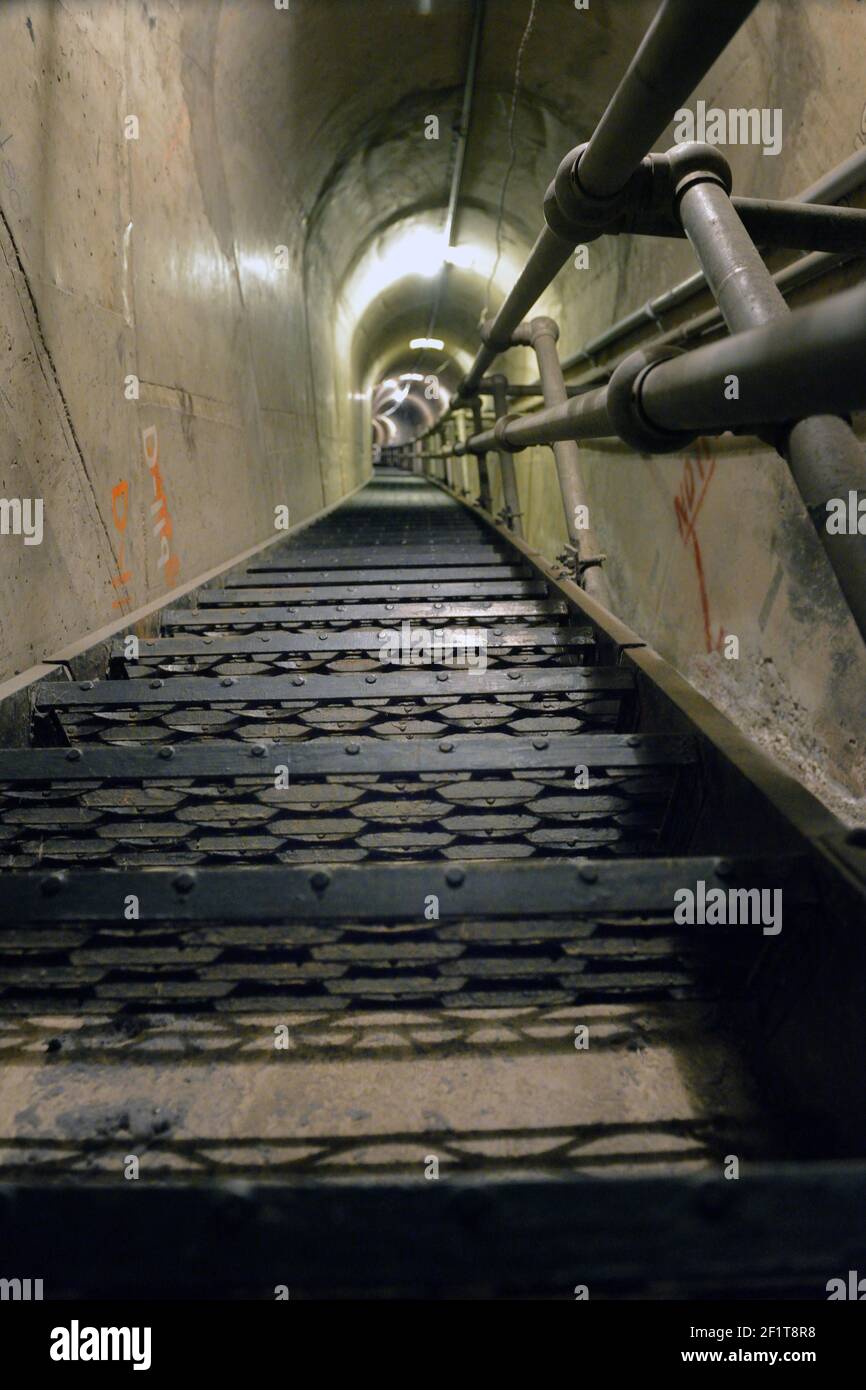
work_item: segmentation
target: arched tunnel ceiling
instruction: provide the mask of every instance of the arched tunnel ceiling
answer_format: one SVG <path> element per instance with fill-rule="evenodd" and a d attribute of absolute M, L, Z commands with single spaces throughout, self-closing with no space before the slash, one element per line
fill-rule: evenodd
<path fill-rule="evenodd" d="M 227 0 L 223 13 L 223 46 L 231 81 L 238 85 L 283 171 L 286 214 L 306 240 L 307 297 L 314 303 L 339 296 L 374 240 L 409 217 L 426 221 L 432 231 L 443 226 L 466 72 L 474 9 L 469 0 L 293 0 L 278 43 L 272 22 L 258 22 L 243 0 Z M 654 12 L 656 0 L 634 0 L 577 11 L 572 0 L 537 0 L 532 28 L 525 45 L 514 129 L 520 152 L 508 180 L 501 235 L 518 265 L 541 225 L 541 198 L 558 160 L 573 145 L 588 137 Z M 486 0 L 472 117 L 458 208 L 456 241 L 462 243 L 471 218 L 474 241 L 495 248 L 497 216 L 510 156 L 508 130 L 517 55 L 530 13 L 531 0 Z M 424 333 L 437 278 L 419 279 L 398 265 L 391 285 L 378 303 L 362 304 L 336 349 L 351 356 L 350 383 L 357 390 L 398 362 L 407 333 Z M 450 269 L 435 322 L 434 333 L 469 351 L 477 345 L 477 319 L 485 303 L 483 276 L 465 277 Z M 439 139 L 425 139 L 425 116 L 439 117 Z"/>
<path fill-rule="evenodd" d="M 410 276 L 397 281 L 368 306 L 356 325 L 354 342 L 355 364 L 362 382 L 366 386 L 405 360 L 406 370 L 433 370 L 434 360 L 441 360 L 444 354 L 435 350 L 411 351 L 408 345 L 413 338 L 426 335 L 432 295 L 435 291 L 435 281 Z M 486 285 L 483 277 L 448 267 L 445 272 L 440 309 L 435 320 L 435 334 L 445 342 L 445 353 L 453 355 L 456 349 L 472 356 L 477 345 L 478 320 Z"/>

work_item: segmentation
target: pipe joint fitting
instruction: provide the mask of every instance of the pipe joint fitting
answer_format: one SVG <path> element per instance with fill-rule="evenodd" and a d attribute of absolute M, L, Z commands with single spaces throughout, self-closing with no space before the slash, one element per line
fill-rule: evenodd
<path fill-rule="evenodd" d="M 485 346 L 499 353 L 507 351 L 512 345 L 511 338 L 496 338 L 493 331 L 495 327 L 495 319 L 489 318 L 482 321 L 479 327 L 479 331 L 482 342 Z"/>
<path fill-rule="evenodd" d="M 531 346 L 535 348 L 537 342 L 540 337 L 550 337 L 556 343 L 559 339 L 560 333 L 559 324 L 550 316 L 536 316 L 527 322 L 528 340 Z"/>
<path fill-rule="evenodd" d="M 688 432 L 671 432 L 663 430 L 647 419 L 641 407 L 641 391 L 647 375 L 661 362 L 683 354 L 681 349 L 659 345 L 637 350 L 624 359 L 615 369 L 607 387 L 606 404 L 609 417 L 614 429 L 621 439 L 638 453 L 655 454 L 677 451 L 688 446 L 696 436 Z"/>
<path fill-rule="evenodd" d="M 677 205 L 685 192 L 696 183 L 713 182 L 721 186 L 729 196 L 733 186 L 731 169 L 728 161 L 718 148 L 701 142 L 685 142 L 675 146 L 667 152 L 665 158 L 668 165 L 674 209 Z"/>
<path fill-rule="evenodd" d="M 588 242 L 611 230 L 643 198 L 651 165 L 649 160 L 644 160 L 635 170 L 622 189 L 609 197 L 601 198 L 592 196 L 581 185 L 579 175 L 580 160 L 587 147 L 585 142 L 571 150 L 560 163 L 553 181 L 548 188 L 544 201 L 544 217 L 552 232 L 566 240 Z"/>
<path fill-rule="evenodd" d="M 497 447 L 501 450 L 512 454 L 520 451 L 522 446 L 515 447 L 508 442 L 506 437 L 505 432 L 509 423 L 519 418 L 516 414 L 506 414 L 498 418 L 493 428 L 493 432 Z"/>

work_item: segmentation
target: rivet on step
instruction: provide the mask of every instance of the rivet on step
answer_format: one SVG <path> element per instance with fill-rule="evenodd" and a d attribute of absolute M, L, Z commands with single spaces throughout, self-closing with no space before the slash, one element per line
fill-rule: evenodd
<path fill-rule="evenodd" d="M 437 673 L 436 678 L 438 682 L 446 682 L 449 678 L 447 673 L 441 672 L 443 673 Z"/>
<path fill-rule="evenodd" d="M 345 752 L 349 755 L 357 755 L 360 751 L 360 746 L 356 743 L 350 743 L 345 746 Z"/>
<path fill-rule="evenodd" d="M 521 673 L 514 671 L 510 671 L 507 673 L 509 680 L 520 680 Z"/>
<path fill-rule="evenodd" d="M 52 874 L 42 880 L 40 885 L 41 891 L 44 896 L 53 896 L 59 893 L 63 886 L 63 880 L 60 874 Z"/>
<path fill-rule="evenodd" d="M 264 744 L 254 744 L 251 750 L 251 755 L 254 757 L 263 757 L 266 755 L 267 749 Z"/>
<path fill-rule="evenodd" d="M 598 879 L 598 871 L 590 866 L 581 868 L 578 872 L 580 879 L 584 882 L 590 884 L 595 883 Z"/>
<path fill-rule="evenodd" d="M 159 756 L 164 759 L 170 759 L 174 757 L 175 750 L 172 746 L 168 745 L 159 749 Z"/>
<path fill-rule="evenodd" d="M 225 687 L 229 687 L 235 684 L 235 677 L 226 676 L 221 678 L 220 682 L 221 686 Z"/>
<path fill-rule="evenodd" d="M 162 687 L 164 683 L 161 679 L 154 679 L 149 684 L 151 689 L 158 689 Z"/>
<path fill-rule="evenodd" d="M 65 755 L 67 761 L 79 761 L 82 756 L 81 750 L 77 748 L 70 748 Z"/>
<path fill-rule="evenodd" d="M 543 751 L 549 747 L 549 741 L 546 739 L 533 739 L 533 746 L 536 750 Z"/>
<path fill-rule="evenodd" d="M 85 681 L 80 683 L 79 688 L 80 690 L 85 691 L 90 690 L 94 688 L 94 681 Z"/>
<path fill-rule="evenodd" d="M 174 878 L 173 885 L 175 891 L 181 894 L 187 894 L 192 891 L 195 886 L 195 875 L 190 871 L 183 871 Z"/>
<path fill-rule="evenodd" d="M 295 686 L 301 686 L 305 684 L 305 678 L 302 676 L 296 676 L 292 678 L 292 684 Z"/>
<path fill-rule="evenodd" d="M 715 873 L 716 877 L 724 879 L 732 877 L 734 871 L 732 865 L 727 861 L 723 860 L 718 863 L 715 869 Z"/>
<path fill-rule="evenodd" d="M 642 741 L 641 737 L 638 735 L 630 735 L 627 740 L 627 745 L 631 747 L 637 747 L 641 745 Z"/>
<path fill-rule="evenodd" d="M 365 678 L 366 683 L 371 684 L 376 683 L 377 678 L 373 675 L 367 675 Z"/>
<path fill-rule="evenodd" d="M 448 741 L 444 741 L 439 744 L 439 750 L 444 753 L 448 753 L 453 751 L 454 746 L 452 742 Z"/>
<path fill-rule="evenodd" d="M 330 882 L 330 874 L 324 871 L 317 871 L 310 877 L 310 885 L 316 891 L 320 892 L 327 888 Z"/>
<path fill-rule="evenodd" d="M 453 888 L 458 888 L 465 882 L 465 875 L 464 871 L 455 867 L 447 870 L 445 877 L 448 885 Z"/>

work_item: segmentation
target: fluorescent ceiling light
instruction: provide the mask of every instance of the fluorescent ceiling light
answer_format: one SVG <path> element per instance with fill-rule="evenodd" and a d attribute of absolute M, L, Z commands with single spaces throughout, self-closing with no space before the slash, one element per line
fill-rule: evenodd
<path fill-rule="evenodd" d="M 427 349 L 440 350 L 444 348 L 444 344 L 443 340 L 436 338 L 419 337 L 411 340 L 409 345 L 411 349 L 415 350 L 420 349 Z"/>
<path fill-rule="evenodd" d="M 413 373 L 407 372 L 400 375 L 400 380 L 421 382 L 425 379 L 421 373 Z"/>

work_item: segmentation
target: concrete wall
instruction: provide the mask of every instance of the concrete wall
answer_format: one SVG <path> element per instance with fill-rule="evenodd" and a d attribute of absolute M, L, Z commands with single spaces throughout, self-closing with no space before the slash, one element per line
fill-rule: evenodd
<path fill-rule="evenodd" d="M 425 332 L 436 282 L 399 266 L 376 304 L 358 299 L 358 278 L 372 251 L 415 223 L 442 230 L 472 17 L 465 0 L 293 0 L 286 11 L 265 0 L 7 0 L 0 13 L 0 497 L 45 499 L 42 545 L 0 536 L 0 681 L 70 646 L 273 535 L 274 506 L 286 503 L 297 522 L 344 495 L 366 477 L 370 373 L 391 371 L 412 335 Z M 592 520 L 605 549 L 613 607 L 659 650 L 851 818 L 861 818 L 866 782 L 862 735 L 865 656 L 782 461 L 754 440 L 640 460 L 618 446 L 584 451 Z M 484 264 L 446 279 L 435 325 L 456 360 L 475 349 L 477 317 L 510 283 L 511 269 L 487 287 L 497 245 L 520 262 L 540 225 L 543 192 L 563 152 L 591 133 L 655 8 L 655 0 L 602 0 L 579 12 L 570 0 L 546 0 L 530 14 L 526 0 L 489 0 L 459 207 L 458 242 L 477 244 Z M 866 7 L 855 0 L 765 0 L 695 95 L 710 103 L 782 108 L 784 145 L 778 157 L 729 146 L 738 192 L 793 195 L 864 142 Z M 564 354 L 696 268 L 686 243 L 618 238 L 592 245 L 588 271 L 566 267 L 539 308 L 560 318 Z M 550 451 L 536 451 L 517 460 L 529 540 L 554 557 L 566 535 Z M 505 364 L 518 380 L 535 376 L 525 354 Z M 721 634 L 739 637 L 739 659 L 725 660 Z M 438 141 L 424 135 L 430 112 L 442 121 Z M 139 399 L 125 399 L 125 379 L 139 377 Z M 138 117 L 138 140 L 125 139 L 124 119 Z M 520 91 L 513 99 L 517 52 L 522 52 Z M 154 495 L 154 459 L 164 500 Z"/>
<path fill-rule="evenodd" d="M 728 438 L 701 442 L 679 455 L 640 459 L 618 444 L 581 449 L 592 522 L 602 541 L 613 609 L 733 718 L 800 775 L 846 819 L 866 822 L 866 653 L 784 462 L 759 441 Z M 737 192 L 753 196 L 792 197 L 864 145 L 866 7 L 851 0 L 765 0 L 693 96 L 720 107 L 780 107 L 784 143 L 778 157 L 749 146 L 726 146 Z M 571 353 L 619 318 L 694 272 L 698 263 L 686 242 L 620 237 L 590 245 L 588 270 L 564 269 L 546 303 L 561 325 L 561 355 Z M 550 557 L 556 554 L 566 535 L 551 451 L 537 449 L 518 456 L 517 467 L 529 541 Z M 862 277 L 862 264 L 790 300 L 794 306 Z M 665 329 L 712 304 L 706 296 L 664 322 Z M 725 634 L 739 637 L 739 659 L 723 656 Z M 653 340 L 650 330 L 618 345 L 616 352 Z M 525 360 L 515 363 L 517 379 L 536 379 Z M 672 127 L 655 148 L 673 144 Z"/>
<path fill-rule="evenodd" d="M 238 8 L 198 2 L 35 0 L 0 10 L 0 325 L 0 497 L 44 498 L 44 539 L 32 547 L 13 535 L 0 536 L 0 682 L 275 534 L 274 507 L 287 504 L 293 524 L 323 507 L 325 495 L 314 421 L 302 269 L 303 229 L 287 211 L 284 162 L 262 134 L 232 63 L 244 42 L 244 15 Z M 138 139 L 125 138 L 128 116 L 138 119 Z M 141 382 L 137 401 L 126 379 L 133 374 Z M 280 24 L 271 5 L 262 17 Z"/>

